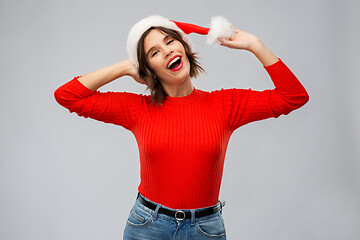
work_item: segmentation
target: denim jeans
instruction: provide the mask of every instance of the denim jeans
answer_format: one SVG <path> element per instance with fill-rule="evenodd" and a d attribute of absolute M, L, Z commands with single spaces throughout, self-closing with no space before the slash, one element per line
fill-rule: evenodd
<path fill-rule="evenodd" d="M 152 210 L 141 204 L 138 199 L 137 199 L 133 207 L 130 212 L 126 225 L 123 238 L 125 240 L 183 240 L 189 239 L 193 240 L 208 239 L 226 239 L 226 235 L 224 223 L 222 216 L 222 208 L 225 205 L 219 201 L 217 204 L 220 204 L 221 210 L 213 214 L 195 219 L 195 211 L 200 209 L 183 210 L 184 212 L 189 211 L 191 212 L 191 219 L 178 220 L 174 217 L 157 212 L 161 205 L 151 202 L 157 205 L 156 209 Z M 145 198 L 146 200 L 151 201 Z"/>

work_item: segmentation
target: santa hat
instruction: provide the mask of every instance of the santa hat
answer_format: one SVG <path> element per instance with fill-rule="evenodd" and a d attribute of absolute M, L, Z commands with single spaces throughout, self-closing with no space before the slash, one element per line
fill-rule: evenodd
<path fill-rule="evenodd" d="M 198 26 L 197 25 L 170 20 L 158 15 L 154 15 L 143 19 L 136 23 L 131 29 L 128 36 L 127 43 L 127 50 L 130 61 L 132 61 L 137 68 L 139 65 L 137 57 L 137 45 L 140 38 L 145 31 L 154 26 L 160 26 L 168 28 L 180 32 L 184 40 L 192 47 L 192 44 L 187 34 L 194 33 L 199 33 L 197 34 L 207 35 L 207 43 L 211 45 L 216 45 L 220 44 L 217 38 L 223 38 L 228 39 L 232 37 L 235 33 L 231 23 L 228 20 L 221 16 L 216 16 L 211 18 L 210 28 L 206 28 Z"/>

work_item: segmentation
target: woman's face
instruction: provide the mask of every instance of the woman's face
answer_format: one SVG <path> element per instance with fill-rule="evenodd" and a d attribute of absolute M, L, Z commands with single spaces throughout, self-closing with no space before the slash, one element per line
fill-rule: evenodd
<path fill-rule="evenodd" d="M 164 33 L 156 29 L 152 29 L 149 33 L 144 40 L 144 47 L 145 53 L 149 63 L 150 67 L 154 72 L 157 77 L 163 85 L 169 85 L 178 84 L 190 80 L 190 63 L 187 56 L 184 48 L 181 42 L 172 38 Z"/>

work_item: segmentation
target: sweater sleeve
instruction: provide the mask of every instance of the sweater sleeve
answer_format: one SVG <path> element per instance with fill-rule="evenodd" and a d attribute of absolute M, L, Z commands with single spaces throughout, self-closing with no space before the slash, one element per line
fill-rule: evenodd
<path fill-rule="evenodd" d="M 123 92 L 105 92 L 93 91 L 87 88 L 78 80 L 78 76 L 58 88 L 54 93 L 55 98 L 58 103 L 69 110 L 70 112 L 74 112 L 83 117 L 98 120 L 106 123 L 110 123 L 122 126 L 127 129 L 130 130 L 135 126 L 139 113 L 144 100 L 144 96 L 138 94 Z"/>
<path fill-rule="evenodd" d="M 270 76 L 276 88 L 262 91 L 257 91 L 250 89 L 233 89 L 223 90 L 224 96 L 223 108 L 225 112 L 230 129 L 234 130 L 248 123 L 265 119 L 272 117 L 276 118 L 283 114 L 286 115 L 292 111 L 299 108 L 308 102 L 309 97 L 305 89 L 296 77 L 280 58 L 279 61 L 269 66 L 264 67 Z"/>

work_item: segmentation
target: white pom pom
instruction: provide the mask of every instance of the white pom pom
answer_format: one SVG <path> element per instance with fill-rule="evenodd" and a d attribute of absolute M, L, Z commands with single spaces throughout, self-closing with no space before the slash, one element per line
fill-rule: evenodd
<path fill-rule="evenodd" d="M 213 45 L 217 45 L 221 44 L 218 38 L 222 38 L 229 39 L 235 34 L 235 30 L 232 27 L 232 25 L 228 20 L 221 16 L 213 16 L 211 20 L 210 26 L 210 30 L 208 34 L 207 41 L 208 44 Z"/>

